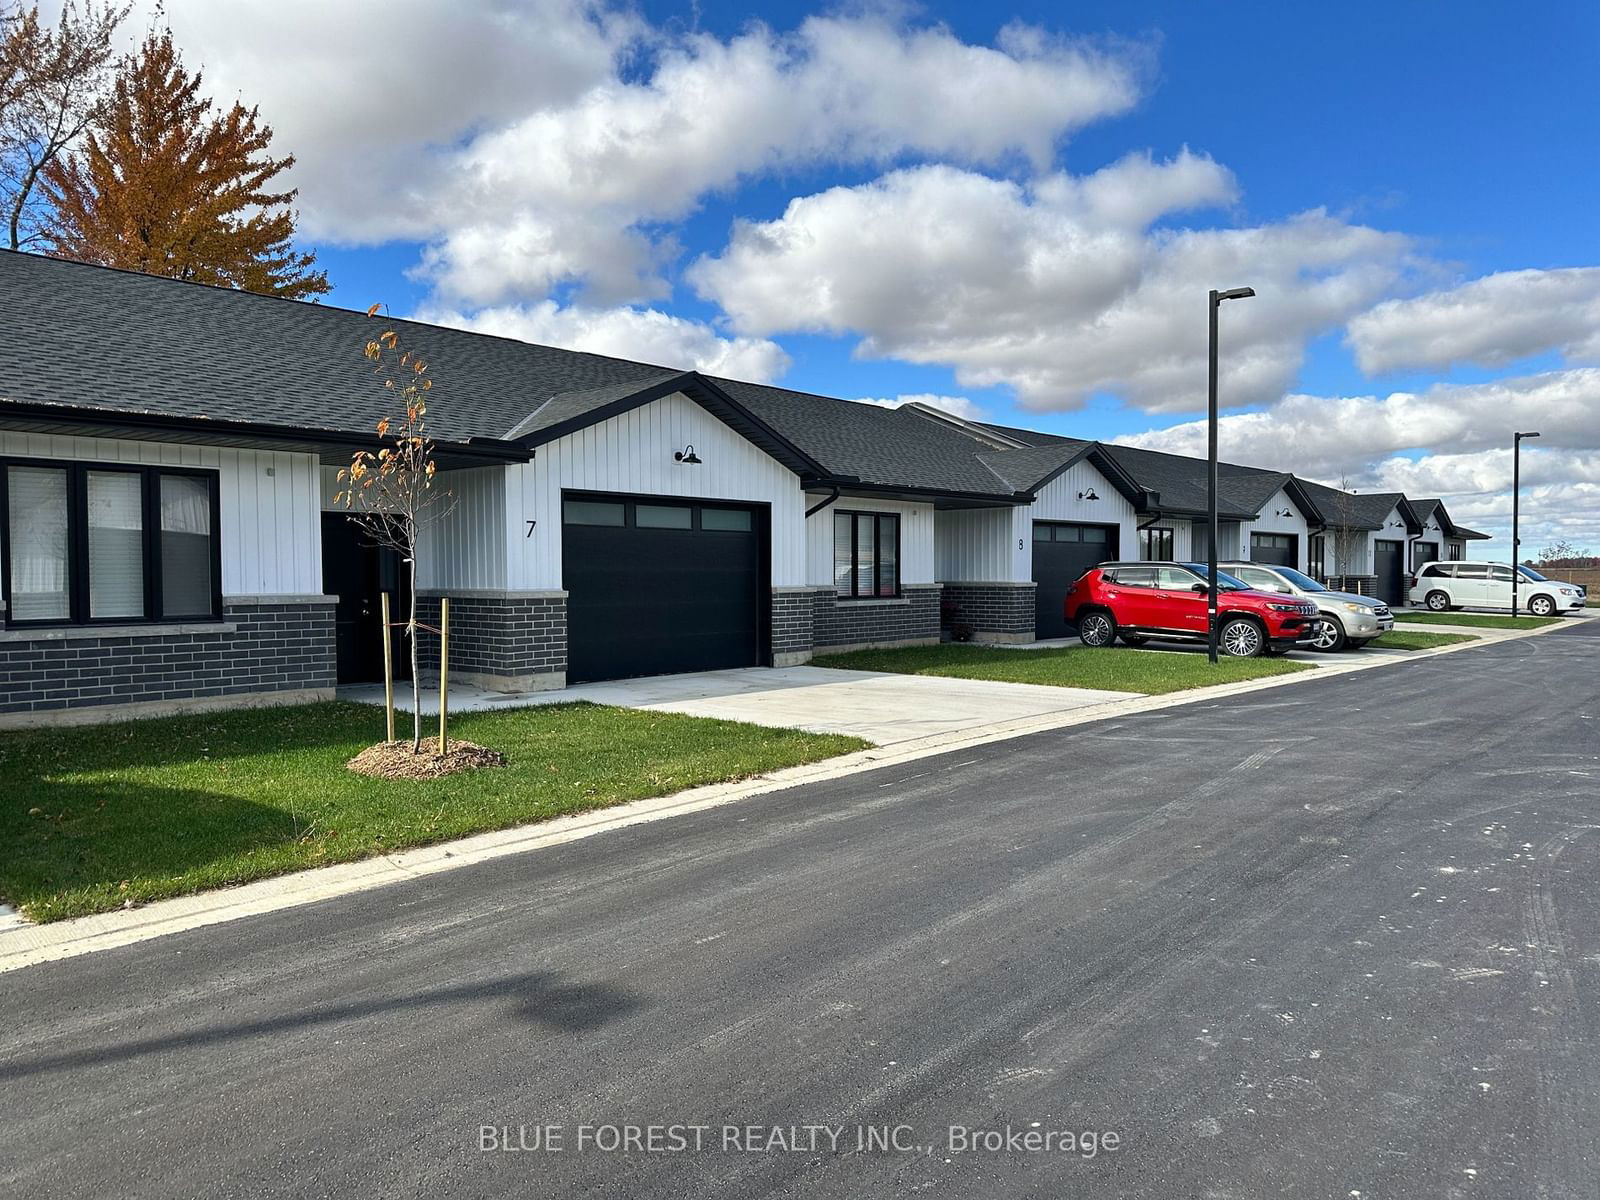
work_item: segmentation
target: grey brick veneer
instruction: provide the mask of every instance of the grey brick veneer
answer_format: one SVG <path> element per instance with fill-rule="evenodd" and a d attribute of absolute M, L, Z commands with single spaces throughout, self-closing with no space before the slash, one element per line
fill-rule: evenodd
<path fill-rule="evenodd" d="M 222 622 L 41 630 L 7 630 L 0 638 L 0 726 L 84 722 L 198 708 L 331 698 L 336 669 L 333 597 L 227 598 Z"/>
<path fill-rule="evenodd" d="M 453 679 L 494 690 L 513 692 L 557 689 L 565 686 L 567 663 L 566 593 L 556 591 L 517 593 L 451 592 L 450 597 L 450 674 Z M 440 593 L 423 592 L 418 595 L 419 620 L 426 625 L 439 626 Z M 419 649 L 421 668 L 438 676 L 438 638 L 425 634 Z"/>
<path fill-rule="evenodd" d="M 957 608 L 958 615 L 944 614 L 944 628 L 947 633 L 958 620 L 973 628 L 973 640 L 997 642 L 1030 642 L 1035 640 L 1036 612 L 1036 583 L 958 583 L 946 582 L 943 586 L 943 608 Z"/>
<path fill-rule="evenodd" d="M 838 598 L 831 589 L 816 589 L 813 620 L 813 644 L 817 650 L 938 643 L 940 635 L 940 584 L 903 585 L 901 598 L 880 600 L 851 600 Z"/>

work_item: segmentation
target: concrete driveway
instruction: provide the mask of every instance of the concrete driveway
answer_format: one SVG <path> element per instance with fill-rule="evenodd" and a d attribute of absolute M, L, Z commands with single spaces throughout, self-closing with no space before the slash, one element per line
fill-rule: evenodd
<path fill-rule="evenodd" d="M 883 745 L 1104 704 L 1133 697 L 1136 693 L 802 667 L 750 668 L 575 685 L 558 692 L 505 694 L 457 685 L 449 693 L 453 713 L 577 701 L 680 713 L 855 736 Z M 382 687 L 365 686 L 340 689 L 340 698 L 382 704 Z M 438 696 L 423 693 L 424 713 L 436 712 Z M 409 695 L 398 699 L 409 710 Z"/>

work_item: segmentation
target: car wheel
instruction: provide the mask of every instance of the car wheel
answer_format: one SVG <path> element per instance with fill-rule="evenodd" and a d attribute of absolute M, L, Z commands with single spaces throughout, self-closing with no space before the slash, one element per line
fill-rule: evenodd
<path fill-rule="evenodd" d="M 1148 643 L 1149 639 L 1143 636 L 1125 633 L 1120 635 L 1121 641 L 1126 645 L 1132 647 L 1141 647 Z"/>
<path fill-rule="evenodd" d="M 1425 599 L 1426 608 L 1437 613 L 1450 610 L 1450 599 L 1447 593 L 1435 590 L 1428 593 Z"/>
<path fill-rule="evenodd" d="M 1549 596 L 1537 595 L 1528 601 L 1528 609 L 1531 614 L 1540 617 L 1549 617 L 1555 612 L 1555 603 Z"/>
<path fill-rule="evenodd" d="M 1341 622 L 1336 619 L 1324 618 L 1320 624 L 1318 630 L 1311 643 L 1313 649 L 1326 653 L 1337 653 L 1345 648 L 1349 640 Z"/>
<path fill-rule="evenodd" d="M 1102 648 L 1110 645 L 1116 638 L 1116 626 L 1114 618 L 1109 613 L 1096 609 L 1079 617 L 1078 626 L 1080 640 L 1085 646 L 1093 648 Z"/>
<path fill-rule="evenodd" d="M 1246 658 L 1262 655 L 1266 642 L 1261 626 L 1255 621 L 1247 618 L 1232 618 L 1223 623 L 1218 636 L 1219 648 L 1226 656 Z"/>

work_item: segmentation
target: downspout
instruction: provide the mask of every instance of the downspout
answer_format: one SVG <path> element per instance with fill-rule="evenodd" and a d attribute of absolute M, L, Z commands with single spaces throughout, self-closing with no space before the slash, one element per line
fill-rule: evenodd
<path fill-rule="evenodd" d="M 831 494 L 806 510 L 805 517 L 807 519 L 836 502 L 840 497 L 840 487 L 834 486 L 831 490 Z"/>

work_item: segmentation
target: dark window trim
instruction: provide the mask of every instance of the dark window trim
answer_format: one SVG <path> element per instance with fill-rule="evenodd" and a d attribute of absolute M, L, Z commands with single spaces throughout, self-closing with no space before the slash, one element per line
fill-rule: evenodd
<path fill-rule="evenodd" d="M 1139 530 L 1141 558 L 1150 561 L 1172 561 L 1175 555 L 1175 529 L 1159 527 L 1150 527 Z M 1164 555 L 1156 549 L 1146 550 L 1147 539 L 1154 540 L 1166 549 Z"/>
<path fill-rule="evenodd" d="M 833 546 L 836 542 L 838 518 L 849 517 L 851 526 L 852 565 L 850 577 L 851 591 L 847 594 L 839 591 L 837 579 L 833 582 L 836 600 L 853 602 L 860 601 L 897 599 L 902 597 L 902 537 L 900 513 L 877 510 L 848 510 L 834 509 Z M 872 518 L 876 522 L 872 570 L 873 590 L 865 595 L 860 590 L 860 571 L 855 559 L 856 549 L 859 543 L 858 525 L 862 517 Z M 892 594 L 885 595 L 876 590 L 881 558 L 878 548 L 881 543 L 882 519 L 892 520 L 895 537 L 894 590 Z"/>
<path fill-rule="evenodd" d="M 1325 577 L 1326 551 L 1326 535 L 1311 535 L 1308 541 L 1307 554 L 1307 573 L 1313 577 L 1320 580 Z"/>
<path fill-rule="evenodd" d="M 219 622 L 222 618 L 220 472 L 211 468 L 6 456 L 0 458 L 0 570 L 3 574 L 4 629 L 36 629 Z M 69 614 L 66 619 L 18 620 L 13 618 L 8 470 L 14 466 L 66 471 L 67 483 L 69 581 Z M 89 571 L 87 479 L 90 472 L 123 472 L 140 476 L 143 529 L 144 616 L 91 618 L 89 614 Z M 210 507 L 211 612 L 165 613 L 162 608 L 159 485 L 162 475 L 194 477 L 207 482 Z"/>

